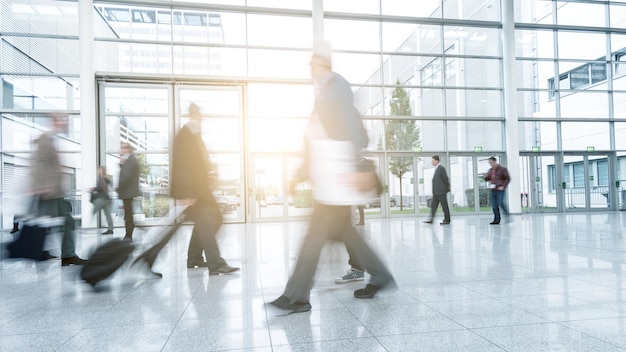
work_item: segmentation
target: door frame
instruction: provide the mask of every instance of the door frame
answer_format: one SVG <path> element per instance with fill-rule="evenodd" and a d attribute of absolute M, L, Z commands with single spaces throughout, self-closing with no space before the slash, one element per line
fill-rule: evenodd
<path fill-rule="evenodd" d="M 559 167 L 561 184 L 565 182 L 564 177 L 565 157 L 570 156 L 583 157 L 584 179 L 584 185 L 585 207 L 577 208 L 567 206 L 567 196 L 564 191 L 562 195 L 563 209 L 564 212 L 592 212 L 614 210 L 618 210 L 618 201 L 610 202 L 610 199 L 618 200 L 618 189 L 615 184 L 617 174 L 616 169 L 616 151 L 564 151 L 560 153 L 560 163 Z M 589 170 L 590 162 L 589 157 L 598 156 L 606 157 L 608 164 L 608 193 L 607 195 L 609 203 L 606 208 L 601 207 L 597 208 L 591 206 L 591 187 L 589 184 L 591 175 Z"/>
<path fill-rule="evenodd" d="M 519 154 L 520 158 L 526 157 L 530 158 L 535 157 L 552 157 L 554 161 L 555 173 L 555 186 L 556 208 L 550 209 L 539 207 L 537 194 L 534 193 L 529 195 L 528 199 L 529 203 L 526 213 L 551 213 L 562 212 L 565 206 L 564 195 L 564 191 L 559 180 L 563 179 L 563 160 L 560 152 L 520 152 Z M 520 169 L 520 173 L 521 177 L 532 177 L 526 181 L 529 181 L 530 192 L 533 192 L 534 187 L 533 186 L 537 181 L 532 179 L 533 176 L 543 178 L 543 175 L 538 175 L 534 172 L 528 175 L 522 175 L 523 169 Z M 543 183 L 542 185 L 542 193 L 543 191 Z M 544 182 L 545 180 L 540 181 Z"/>

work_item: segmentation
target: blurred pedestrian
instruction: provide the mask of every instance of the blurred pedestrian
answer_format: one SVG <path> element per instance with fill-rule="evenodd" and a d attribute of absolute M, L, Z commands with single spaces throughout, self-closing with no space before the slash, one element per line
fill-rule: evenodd
<path fill-rule="evenodd" d="M 125 228 L 126 233 L 125 234 L 124 239 L 132 242 L 133 231 L 135 227 L 133 215 L 133 199 L 141 195 L 139 184 L 140 170 L 139 161 L 133 152 L 134 148 L 127 142 L 121 142 L 120 161 L 119 185 L 117 190 L 119 198 L 123 201 Z"/>
<path fill-rule="evenodd" d="M 59 134 L 66 133 L 68 128 L 68 116 L 64 114 L 53 114 L 50 116 L 52 125 L 50 130 L 42 134 L 35 142 L 35 149 L 31 161 L 31 189 L 35 199 L 36 214 L 40 216 L 65 217 L 65 222 L 63 229 L 62 246 L 61 250 L 62 266 L 77 265 L 82 265 L 85 261 L 76 255 L 74 234 L 75 224 L 71 214 L 71 204 L 64 197 L 66 191 L 63 187 L 60 156 L 58 148 L 59 142 Z"/>
<path fill-rule="evenodd" d="M 494 220 L 489 224 L 496 225 L 501 223 L 501 214 L 500 209 L 501 207 L 505 215 L 509 214 L 508 208 L 504 201 L 506 187 L 507 187 L 510 181 L 510 176 L 507 169 L 498 163 L 495 157 L 491 156 L 489 159 L 491 169 L 487 172 L 483 174 L 484 180 L 489 181 L 490 193 L 490 201 L 494 215 Z"/>
<path fill-rule="evenodd" d="M 99 166 L 97 169 L 97 174 L 98 172 L 96 187 L 92 188 L 91 200 L 93 204 L 93 214 L 97 214 L 100 210 L 104 211 L 105 216 L 107 223 L 107 230 L 101 234 L 106 235 L 113 234 L 114 227 L 113 220 L 111 216 L 111 204 L 112 202 L 109 194 L 111 183 L 111 178 L 107 175 L 105 166 Z"/>
<path fill-rule="evenodd" d="M 178 133 L 175 139 L 173 149 L 171 190 L 170 195 L 184 204 L 191 204 L 185 213 L 195 222 L 188 249 L 187 268 L 202 267 L 208 267 L 209 275 L 229 274 L 238 270 L 240 268 L 229 266 L 221 256 L 216 237 L 223 220 L 219 207 L 212 193 L 213 189 L 211 182 L 211 170 L 208 152 L 202 139 L 201 132 L 202 115 L 198 106 L 192 103 L 189 108 L 190 120 Z M 203 250 L 206 257 L 206 263 L 202 257 Z"/>
<path fill-rule="evenodd" d="M 303 312 L 311 310 L 310 294 L 321 250 L 327 240 L 337 240 L 345 242 L 347 247 L 353 250 L 371 277 L 370 282 L 365 288 L 354 291 L 355 298 L 372 298 L 381 288 L 396 285 L 392 275 L 352 225 L 352 206 L 363 203 L 367 198 L 363 198 L 351 184 L 350 176 L 354 174 L 360 151 L 367 146 L 368 138 L 360 115 L 354 106 L 354 98 L 349 83 L 340 75 L 332 71 L 330 47 L 325 43 L 318 43 L 314 49 L 310 63 L 311 73 L 316 89 L 315 107 L 307 126 L 305 135 L 306 161 L 296 174 L 294 182 L 300 182 L 310 179 L 312 184 L 315 203 L 309 227 L 300 251 L 296 265 L 282 295 L 271 303 L 278 308 L 294 312 Z M 337 174 L 346 175 L 345 179 Z M 291 190 L 296 187 L 292 183 Z"/>

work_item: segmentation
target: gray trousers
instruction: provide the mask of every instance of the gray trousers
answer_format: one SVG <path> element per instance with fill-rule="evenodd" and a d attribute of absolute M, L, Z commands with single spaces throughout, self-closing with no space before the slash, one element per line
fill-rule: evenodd
<path fill-rule="evenodd" d="M 93 214 L 97 214 L 100 210 L 104 211 L 107 223 L 107 230 L 113 231 L 114 229 L 113 221 L 111 215 L 110 207 L 111 205 L 111 201 L 110 199 L 102 198 L 98 198 L 93 201 Z"/>
<path fill-rule="evenodd" d="M 381 287 L 390 284 L 395 285 L 395 281 L 389 271 L 379 258 L 368 245 L 352 224 L 352 208 L 348 206 L 332 206 L 320 204 L 315 204 L 309 228 L 306 235 L 294 270 L 285 288 L 283 295 L 293 302 L 310 302 L 310 291 L 313 286 L 316 269 L 323 246 L 327 240 L 343 241 L 351 251 L 351 255 L 358 256 L 358 261 L 364 265 L 367 272 L 371 275 L 370 284 Z"/>
<path fill-rule="evenodd" d="M 186 214 L 195 222 L 192 232 L 188 249 L 188 257 L 187 261 L 191 263 L 203 261 L 202 254 L 204 250 L 209 270 L 219 268 L 227 263 L 221 256 L 216 237 L 223 221 L 219 208 L 212 196 L 207 199 L 200 199 L 193 205 L 188 208 Z"/>
<path fill-rule="evenodd" d="M 61 198 L 57 199 L 39 200 L 37 212 L 39 216 L 47 215 L 53 217 L 65 217 L 65 224 L 63 227 L 63 231 L 61 253 L 61 258 L 71 258 L 76 256 L 75 249 L 75 242 L 74 235 L 75 223 L 70 213 L 69 202 Z"/>

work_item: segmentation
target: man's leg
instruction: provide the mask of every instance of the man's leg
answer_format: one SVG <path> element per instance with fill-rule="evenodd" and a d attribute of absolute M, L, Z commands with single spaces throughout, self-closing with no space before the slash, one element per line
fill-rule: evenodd
<path fill-rule="evenodd" d="M 496 190 L 491 190 L 490 195 L 490 200 L 492 207 L 492 208 L 494 215 L 494 223 L 499 223 L 501 219 L 500 218 L 499 202 L 498 198 L 498 194 Z"/>
<path fill-rule="evenodd" d="M 445 194 L 440 196 L 439 195 L 442 207 L 444 214 L 444 222 L 450 222 L 450 212 L 447 199 L 447 195 Z"/>
<path fill-rule="evenodd" d="M 133 208 L 133 200 L 132 198 L 130 199 L 123 199 L 124 214 L 125 226 L 126 233 L 124 238 L 127 239 L 131 239 L 132 241 L 132 237 L 134 229 Z"/>
<path fill-rule="evenodd" d="M 106 200 L 105 205 L 104 203 L 103 209 L 107 223 L 107 230 L 111 232 L 114 230 L 114 225 L 113 220 L 111 214 L 111 206 L 112 202 L 109 198 L 109 200 Z"/>
<path fill-rule="evenodd" d="M 439 196 L 437 195 L 433 195 L 431 201 L 431 215 L 430 219 L 431 223 L 433 221 L 438 207 L 440 202 Z"/>
<path fill-rule="evenodd" d="M 202 229 L 207 225 L 200 221 L 200 225 L 196 222 L 193 227 L 192 232 L 189 243 L 188 248 L 187 264 L 188 268 L 197 266 L 197 264 L 203 264 L 200 266 L 205 266 L 205 262 L 202 254 L 203 252 L 203 244 L 201 238 L 202 234 L 200 233 Z"/>
<path fill-rule="evenodd" d="M 503 211 L 505 215 L 509 215 L 509 211 L 507 206 L 505 202 L 505 191 L 503 190 L 499 191 L 496 192 L 498 192 L 499 204 Z"/>
<path fill-rule="evenodd" d="M 320 204 L 316 204 L 310 222 L 310 226 L 302 244 L 296 265 L 288 281 L 283 294 L 291 303 L 295 302 L 308 303 L 310 299 L 310 291 L 313 285 L 314 277 L 322 248 L 328 237 L 329 233 L 327 226 L 330 217 L 332 217 L 336 207 Z M 349 214 L 349 219 L 351 225 L 351 217 Z M 347 207 L 350 215 L 350 207 Z"/>
<path fill-rule="evenodd" d="M 216 236 L 222 223 L 222 216 L 219 210 L 217 203 L 209 201 L 205 201 L 200 203 L 196 203 L 191 210 L 191 214 L 195 224 L 192 233 L 192 239 L 195 235 L 199 239 L 200 247 L 200 253 L 203 249 L 210 273 L 221 268 L 227 264 L 225 260 L 221 256 Z M 198 252 L 194 253 L 192 247 L 192 255 Z"/>

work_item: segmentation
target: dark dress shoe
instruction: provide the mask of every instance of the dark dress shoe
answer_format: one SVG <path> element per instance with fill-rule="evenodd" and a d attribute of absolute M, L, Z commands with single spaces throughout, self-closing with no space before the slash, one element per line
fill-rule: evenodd
<path fill-rule="evenodd" d="M 447 225 L 451 223 L 450 220 L 445 220 L 439 224 L 443 225 Z"/>
<path fill-rule="evenodd" d="M 14 228 L 10 231 L 10 235 L 11 234 L 15 233 L 19 231 L 19 228 Z"/>
<path fill-rule="evenodd" d="M 366 299 L 373 298 L 377 292 L 381 289 L 381 287 L 369 284 L 367 284 L 365 288 L 354 291 L 354 297 L 357 298 L 362 299 Z"/>
<path fill-rule="evenodd" d="M 293 313 L 305 312 L 310 311 L 312 307 L 311 307 L 310 303 L 306 302 L 292 302 L 286 297 L 283 295 L 269 304 L 273 305 L 278 308 L 289 311 Z"/>
<path fill-rule="evenodd" d="M 75 257 L 63 258 L 62 259 L 62 266 L 69 266 L 70 264 L 77 265 L 84 265 L 84 264 L 86 261 L 82 259 L 77 256 L 73 256 Z"/>
<path fill-rule="evenodd" d="M 47 260 L 54 259 L 58 258 L 58 257 L 51 254 L 47 251 L 43 251 L 42 255 L 43 259 L 43 260 Z"/>
<path fill-rule="evenodd" d="M 187 262 L 187 268 L 206 267 L 208 267 L 208 263 L 203 261 L 199 261 L 201 262 Z"/>
<path fill-rule="evenodd" d="M 209 269 L 209 275 L 229 274 L 240 270 L 240 268 L 234 267 L 232 267 L 226 264 L 214 269 Z"/>
<path fill-rule="evenodd" d="M 427 220 L 429 221 L 422 221 L 427 224 L 431 224 L 434 222 L 431 220 Z"/>
<path fill-rule="evenodd" d="M 115 233 L 111 230 L 107 230 L 107 231 L 100 233 L 103 235 L 109 235 Z"/>
<path fill-rule="evenodd" d="M 498 225 L 501 223 L 498 221 L 494 221 L 489 224 L 491 225 Z"/>

